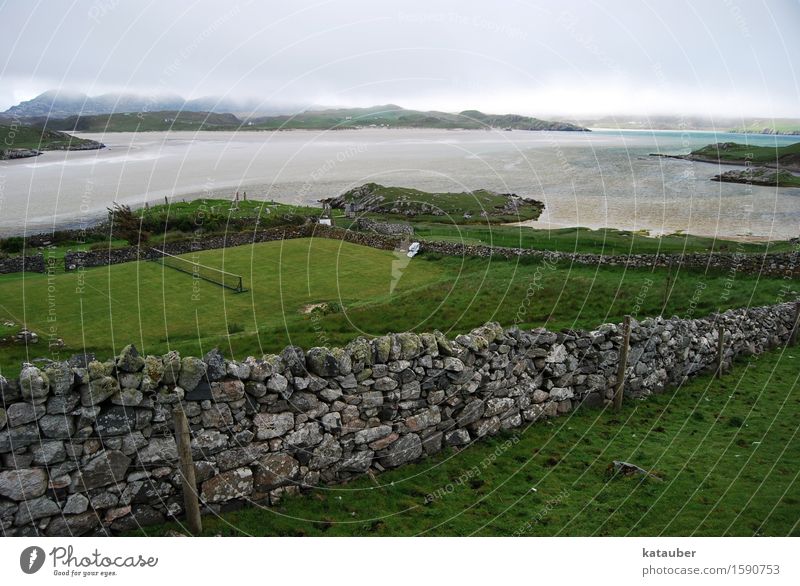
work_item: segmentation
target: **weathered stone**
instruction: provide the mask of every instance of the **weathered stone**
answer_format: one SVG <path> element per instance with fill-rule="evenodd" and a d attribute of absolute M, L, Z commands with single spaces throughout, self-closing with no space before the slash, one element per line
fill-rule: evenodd
<path fill-rule="evenodd" d="M 362 451 L 353 453 L 340 464 L 339 469 L 346 472 L 362 473 L 367 471 L 371 466 L 374 454 L 372 450 Z"/>
<path fill-rule="evenodd" d="M 205 428 L 221 428 L 225 429 L 231 427 L 234 422 L 233 416 L 230 407 L 225 403 L 212 404 L 210 408 L 203 410 L 202 415 L 202 423 Z"/>
<path fill-rule="evenodd" d="M 151 466 L 169 464 L 171 465 L 177 462 L 178 456 L 176 441 L 173 436 L 167 436 L 163 437 L 154 437 L 149 439 L 148 443 L 137 452 L 137 459 L 140 464 Z"/>
<path fill-rule="evenodd" d="M 118 406 L 113 406 L 102 409 L 95 422 L 95 429 L 99 435 L 106 436 L 110 436 L 128 434 L 137 429 L 140 429 L 149 423 L 152 418 L 152 411 L 148 409 L 142 409 Z"/>
<path fill-rule="evenodd" d="M 187 392 L 193 391 L 206 374 L 206 364 L 198 358 L 192 357 L 184 357 L 181 362 L 180 376 L 178 380 L 178 385 Z"/>
<path fill-rule="evenodd" d="M 14 428 L 8 428 L 0 432 L 0 453 L 6 453 L 13 450 L 17 451 L 40 440 L 40 434 L 36 423 L 30 423 Z M 47 418 L 53 416 L 45 416 L 40 419 L 40 422 Z"/>
<path fill-rule="evenodd" d="M 395 335 L 399 346 L 399 359 L 410 360 L 417 357 L 422 350 L 422 343 L 418 335 L 411 333 L 403 333 Z"/>
<path fill-rule="evenodd" d="M 177 384 L 179 380 L 182 365 L 182 361 L 180 355 L 177 351 L 171 351 L 162 356 L 162 363 L 163 367 L 161 381 L 162 384 L 170 385 Z"/>
<path fill-rule="evenodd" d="M 143 369 L 145 362 L 143 357 L 141 357 L 134 345 L 130 344 L 124 347 L 116 361 L 117 368 L 122 371 L 131 373 L 140 371 Z"/>
<path fill-rule="evenodd" d="M 464 427 L 480 419 L 483 415 L 485 407 L 484 402 L 478 399 L 474 399 L 466 404 L 457 417 L 457 422 L 460 427 Z"/>
<path fill-rule="evenodd" d="M 250 368 L 250 373 L 249 378 L 254 381 L 259 382 L 264 382 L 268 376 L 272 376 L 273 371 L 272 367 L 266 360 L 249 357 L 245 360 L 245 364 Z"/>
<path fill-rule="evenodd" d="M 293 394 L 289 390 L 289 384 L 287 379 L 283 375 L 275 373 L 269 378 L 266 383 L 267 390 L 278 393 L 285 399 L 287 399 Z"/>
<path fill-rule="evenodd" d="M 245 380 L 249 378 L 250 374 L 250 366 L 245 363 L 235 361 L 231 361 L 226 363 L 226 370 L 227 376 L 241 380 Z"/>
<path fill-rule="evenodd" d="M 297 346 L 288 346 L 281 352 L 281 357 L 293 376 L 304 376 L 306 373 L 306 360 L 304 350 Z"/>
<path fill-rule="evenodd" d="M 21 371 L 19 379 L 20 389 L 22 398 L 26 401 L 33 402 L 37 402 L 46 397 L 49 391 L 49 381 L 46 375 L 37 367 L 30 365 L 25 365 Z"/>
<path fill-rule="evenodd" d="M 240 380 L 229 380 L 222 382 L 215 382 L 211 384 L 211 396 L 213 401 L 220 402 L 233 402 L 243 398 L 245 394 L 245 388 L 244 383 Z"/>
<path fill-rule="evenodd" d="M 76 428 L 75 417 L 64 414 L 62 415 L 45 415 L 38 421 L 39 427 L 43 435 L 48 438 L 61 439 L 67 439 L 75 434 Z"/>
<path fill-rule="evenodd" d="M 377 391 L 390 391 L 396 389 L 398 386 L 398 382 L 390 377 L 381 377 L 375 381 L 373 388 Z"/>
<path fill-rule="evenodd" d="M 253 490 L 253 474 L 250 468 L 244 467 L 222 473 L 204 482 L 203 481 L 200 498 L 205 502 L 212 503 L 224 502 L 238 498 L 242 498 L 251 494 Z"/>
<path fill-rule="evenodd" d="M 419 436 L 412 433 L 404 436 L 394 443 L 387 449 L 387 453 L 380 460 L 381 465 L 388 468 L 392 467 L 396 467 L 408 462 L 418 459 L 422 454 L 422 444 Z"/>
<path fill-rule="evenodd" d="M 339 374 L 339 368 L 337 360 L 333 353 L 328 348 L 322 347 L 314 347 L 309 350 L 306 355 L 306 365 L 309 371 L 314 374 L 322 377 L 329 376 L 335 376 Z"/>
<path fill-rule="evenodd" d="M 63 509 L 62 513 L 66 515 L 74 515 L 83 513 L 88 509 L 89 499 L 85 496 L 79 493 L 75 493 L 68 497 Z"/>
<path fill-rule="evenodd" d="M 47 527 L 46 532 L 48 536 L 68 536 L 72 537 L 84 535 L 94 530 L 101 524 L 96 511 L 87 511 L 81 514 L 57 517 L 50 522 Z"/>
<path fill-rule="evenodd" d="M 260 441 L 283 436 L 294 427 L 294 415 L 289 412 L 275 414 L 267 413 L 261 413 L 256 415 L 253 420 L 253 424 L 256 428 L 256 436 Z"/>
<path fill-rule="evenodd" d="M 338 432 L 341 428 L 341 414 L 338 412 L 332 412 L 326 414 L 321 418 L 321 422 L 325 430 L 331 432 Z"/>
<path fill-rule="evenodd" d="M 37 420 L 46 414 L 46 405 L 26 403 L 14 403 L 7 407 L 8 426 L 14 428 Z"/>
<path fill-rule="evenodd" d="M 110 376 L 105 376 L 90 381 L 89 383 L 81 386 L 80 390 L 81 400 L 81 404 L 86 407 L 98 405 L 119 391 L 120 389 L 117 379 Z"/>
<path fill-rule="evenodd" d="M 566 399 L 571 399 L 574 395 L 572 388 L 565 388 L 555 387 L 550 390 L 549 396 L 552 400 L 557 401 L 562 401 Z"/>
<path fill-rule="evenodd" d="M 373 340 L 372 343 L 374 351 L 374 362 L 380 364 L 386 364 L 389 360 L 392 347 L 392 341 L 390 336 L 381 336 Z"/>
<path fill-rule="evenodd" d="M 111 403 L 115 405 L 133 407 L 141 405 L 144 398 L 144 396 L 141 390 L 134 388 L 124 387 L 119 391 L 111 396 Z"/>
<path fill-rule="evenodd" d="M 391 425 L 380 425 L 378 426 L 369 428 L 358 431 L 355 435 L 355 444 L 367 444 L 373 442 L 378 439 L 388 436 L 392 431 Z"/>
<path fill-rule="evenodd" d="M 499 418 L 495 416 L 490 418 L 480 420 L 469 425 L 469 428 L 473 435 L 479 438 L 488 435 L 495 435 L 500 429 L 501 423 Z"/>
<path fill-rule="evenodd" d="M 0 430 L 4 429 L 7 423 L 8 419 L 6 410 L 4 408 L 0 407 Z"/>
<path fill-rule="evenodd" d="M 164 361 L 160 357 L 149 355 L 144 358 L 143 375 L 151 380 L 154 385 L 158 385 L 161 381 L 164 374 Z"/>
<path fill-rule="evenodd" d="M 568 352 L 566 348 L 563 344 L 558 344 L 553 346 L 549 353 L 546 355 L 545 360 L 546 363 L 563 363 L 566 359 L 568 355 Z"/>
<path fill-rule="evenodd" d="M 300 425 L 297 430 L 287 435 L 284 441 L 286 445 L 290 450 L 303 452 L 317 445 L 322 441 L 323 437 L 320 424 L 313 422 Z"/>
<path fill-rule="evenodd" d="M 221 380 L 226 377 L 227 371 L 224 357 L 218 348 L 213 348 L 203 356 L 203 361 L 206 366 L 206 373 L 208 380 L 212 382 Z"/>
<path fill-rule="evenodd" d="M 43 495 L 47 488 L 47 473 L 42 469 L 19 469 L 17 470 L 8 470 L 0 471 L 0 496 L 8 498 L 16 501 L 31 500 Z"/>
<path fill-rule="evenodd" d="M 447 446 L 460 446 L 469 444 L 470 438 L 468 431 L 465 429 L 458 429 L 446 433 L 444 437 L 444 441 Z"/>
<path fill-rule="evenodd" d="M 340 460 L 342 455 L 342 448 L 338 441 L 330 434 L 325 434 L 323 440 L 314 450 L 310 461 L 308 465 L 311 470 L 320 470 L 328 467 Z"/>
<path fill-rule="evenodd" d="M 83 466 L 72 482 L 71 490 L 81 492 L 108 485 L 123 482 L 131 460 L 128 456 L 117 450 L 107 450 Z"/>
<path fill-rule="evenodd" d="M 55 395 L 61 395 L 69 392 L 75 382 L 75 375 L 70 366 L 67 362 L 52 362 L 43 370 L 47 377 L 50 385 L 50 392 Z"/>
<path fill-rule="evenodd" d="M 485 403 L 485 409 L 483 417 L 490 417 L 502 414 L 515 407 L 515 403 L 514 399 L 509 397 L 499 398 L 495 397 L 487 400 Z"/>
<path fill-rule="evenodd" d="M 388 435 L 382 438 L 376 440 L 368 444 L 372 450 L 381 450 L 386 448 L 399 439 L 400 435 L 395 432 L 393 432 Z"/>
<path fill-rule="evenodd" d="M 434 406 L 406 419 L 405 424 L 409 431 L 416 432 L 421 431 L 430 427 L 438 425 L 441 421 L 441 415 L 438 407 Z"/>
<path fill-rule="evenodd" d="M 444 359 L 443 363 L 443 367 L 446 371 L 453 372 L 460 372 L 464 370 L 464 363 L 460 359 L 453 357 L 449 356 Z"/>
<path fill-rule="evenodd" d="M 300 466 L 299 462 L 288 454 L 278 453 L 274 453 L 266 455 L 259 459 L 255 467 L 254 486 L 255 490 L 259 492 L 266 492 L 282 486 L 290 484 L 299 478 L 300 470 Z"/>
<path fill-rule="evenodd" d="M 53 440 L 55 441 L 43 441 L 34 447 L 32 451 L 33 459 L 33 463 L 47 466 L 57 464 L 66 460 L 66 452 L 63 441 Z"/>
<path fill-rule="evenodd" d="M 228 441 L 227 435 L 222 433 L 217 430 L 203 430 L 193 434 L 191 442 L 192 455 L 195 458 L 207 457 L 221 451 L 227 447 Z"/>
<path fill-rule="evenodd" d="M 51 415 L 59 414 L 60 415 L 71 412 L 77 407 L 80 402 L 80 397 L 78 393 L 71 392 L 71 393 L 54 396 L 49 397 L 47 403 L 47 413 Z"/>
<path fill-rule="evenodd" d="M 18 526 L 30 524 L 39 519 L 61 514 L 61 510 L 57 503 L 45 496 L 30 500 L 30 499 L 20 504 L 14 523 Z"/>
<path fill-rule="evenodd" d="M 216 457 L 217 464 L 220 471 L 224 471 L 249 465 L 261 458 L 269 452 L 269 442 L 251 444 L 247 446 L 234 448 L 220 452 Z"/>

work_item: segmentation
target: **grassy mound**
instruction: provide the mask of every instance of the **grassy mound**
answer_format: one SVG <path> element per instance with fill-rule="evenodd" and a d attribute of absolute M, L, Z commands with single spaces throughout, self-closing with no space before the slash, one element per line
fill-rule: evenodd
<path fill-rule="evenodd" d="M 410 188 L 385 186 L 375 183 L 368 183 L 352 189 L 337 197 L 326 200 L 335 209 L 344 209 L 349 204 L 354 205 L 358 214 L 368 213 L 382 216 L 450 224 L 489 223 L 496 224 L 519 221 L 537 219 L 544 208 L 544 204 L 536 200 L 519 197 L 513 194 L 502 194 L 486 190 L 456 193 L 432 193 Z"/>

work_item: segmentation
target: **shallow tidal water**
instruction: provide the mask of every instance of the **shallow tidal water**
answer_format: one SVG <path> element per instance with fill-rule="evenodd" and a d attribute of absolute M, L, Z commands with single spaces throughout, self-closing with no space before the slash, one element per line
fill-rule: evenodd
<path fill-rule="evenodd" d="M 363 129 L 359 130 L 263 132 L 183 132 L 79 134 L 103 142 L 109 147 L 100 151 L 48 152 L 37 158 L 0 162 L 0 234 L 42 231 L 57 226 L 79 226 L 99 218 L 114 201 L 136 206 L 148 201 L 162 204 L 165 198 L 230 197 L 237 191 L 246 191 L 250 199 L 272 199 L 290 203 L 312 203 L 368 181 L 433 191 L 461 191 L 485 188 L 543 200 L 547 211 L 533 226 L 542 228 L 567 226 L 606 227 L 649 231 L 654 234 L 683 231 L 693 234 L 781 239 L 797 236 L 800 231 L 800 189 L 760 187 L 709 181 L 712 176 L 732 167 L 647 156 L 651 153 L 682 154 L 709 143 L 731 141 L 780 146 L 798 141 L 797 137 L 749 136 L 704 132 L 594 130 L 590 133 Z"/>

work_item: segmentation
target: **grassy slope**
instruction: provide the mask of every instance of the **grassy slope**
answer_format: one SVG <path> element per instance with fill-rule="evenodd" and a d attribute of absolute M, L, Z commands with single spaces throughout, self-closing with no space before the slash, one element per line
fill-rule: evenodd
<path fill-rule="evenodd" d="M 322 129 L 376 126 L 424 128 L 465 129 L 506 128 L 541 130 L 549 129 L 580 130 L 580 127 L 566 123 L 547 121 L 519 115 L 497 115 L 485 114 L 474 110 L 455 114 L 442 112 L 407 110 L 391 104 L 367 108 L 337 109 L 303 112 L 295 115 L 263 117 L 254 120 L 255 127 L 266 129 Z"/>
<path fill-rule="evenodd" d="M 462 226 L 420 223 L 414 225 L 415 234 L 424 239 L 460 242 L 467 244 L 484 244 L 505 247 L 554 250 L 566 252 L 595 253 L 612 255 L 625 254 L 684 253 L 697 252 L 758 253 L 791 251 L 793 246 L 784 241 L 765 244 L 759 243 L 745 243 L 681 234 L 669 235 L 656 238 L 637 233 L 612 229 L 567 228 L 550 230 L 525 227 L 493 226 Z"/>
<path fill-rule="evenodd" d="M 204 130 L 237 130 L 243 122 L 232 114 L 219 114 L 204 112 L 170 111 L 162 112 L 125 113 L 79 116 L 48 120 L 47 124 L 49 128 L 85 132 L 131 132 L 142 131 L 187 130 L 191 131 Z"/>
<path fill-rule="evenodd" d="M 291 342 L 303 346 L 342 345 L 360 333 L 374 335 L 403 330 L 431 331 L 436 328 L 456 334 L 493 319 L 507 326 L 513 323 L 531 286 L 535 294 L 520 316 L 522 326 L 591 327 L 605 321 L 618 321 L 637 307 L 640 317 L 660 314 L 668 272 L 561 265 L 555 270 L 533 260 L 525 264 L 501 260 L 416 257 L 402 271 L 393 293 L 389 294 L 395 253 L 320 238 L 268 243 L 197 253 L 197 262 L 244 275 L 249 292 L 238 295 L 201 280 L 193 293 L 192 277 L 148 262 L 123 264 L 85 270 L 84 275 L 57 273 L 53 281 L 52 299 L 48 299 L 47 275 L 19 274 L 0 276 L 0 319 L 26 325 L 44 336 L 52 325 L 67 344 L 62 356 L 88 349 L 104 359 L 132 341 L 145 353 L 161 353 L 171 348 L 196 355 L 218 345 L 226 354 L 238 357 L 278 351 Z M 665 313 L 703 315 L 722 308 L 771 303 L 786 293 L 784 280 L 738 275 L 731 285 L 726 274 L 707 275 L 682 272 L 670 294 Z M 47 353 L 46 345 L 40 343 L 27 357 L 24 348 L 9 346 L 0 348 L 1 375 L 17 377 L 20 361 Z M 346 312 L 307 315 L 300 312 L 306 304 L 332 302 L 345 306 Z M 56 321 L 48 323 L 48 312 L 52 307 Z M 75 294 L 83 278 L 83 293 Z"/>
<path fill-rule="evenodd" d="M 19 125 L 19 126 L 0 125 L 0 151 L 8 148 L 25 149 L 48 150 L 96 144 L 96 141 L 74 137 L 63 132 Z"/>
<path fill-rule="evenodd" d="M 627 401 L 620 415 L 604 411 L 584 411 L 477 443 L 460 452 L 448 451 L 430 459 L 376 476 L 376 483 L 365 477 L 348 484 L 315 489 L 312 494 L 285 498 L 278 507 L 250 508 L 204 518 L 204 535 L 309 535 L 313 536 L 442 535 L 623 536 L 627 535 L 770 536 L 800 535 L 797 523 L 800 513 L 797 479 L 800 451 L 796 415 L 800 402 L 798 371 L 799 348 L 785 351 L 777 350 L 738 365 L 719 382 L 707 376 L 645 401 Z M 657 471 L 664 482 L 608 477 L 606 467 L 617 458 Z M 157 535 L 183 527 L 173 524 L 147 528 L 137 534 Z M 448 485 L 439 498 L 425 499 Z"/>

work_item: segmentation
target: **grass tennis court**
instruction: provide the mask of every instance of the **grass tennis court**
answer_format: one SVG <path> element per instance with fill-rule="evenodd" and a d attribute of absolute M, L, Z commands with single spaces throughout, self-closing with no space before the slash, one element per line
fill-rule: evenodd
<path fill-rule="evenodd" d="M 290 343 L 306 347 L 344 344 L 359 334 L 372 335 L 409 330 L 462 332 L 491 320 L 530 327 L 591 327 L 606 321 L 619 321 L 626 312 L 645 317 L 661 313 L 667 272 L 590 266 L 547 265 L 533 258 L 523 262 L 421 255 L 410 261 L 401 254 L 320 238 L 265 243 L 187 255 L 194 261 L 244 276 L 246 293 L 237 293 L 152 262 L 129 263 L 54 275 L 14 274 L 0 277 L 0 323 L 7 321 L 35 330 L 42 339 L 27 356 L 24 347 L 8 344 L 0 348 L 1 373 L 16 378 L 21 361 L 48 356 L 47 335 L 62 338 L 66 345 L 56 357 L 64 358 L 82 351 L 94 352 L 102 359 L 112 356 L 128 343 L 135 343 L 141 352 L 159 354 L 173 348 L 197 356 L 218 345 L 227 355 L 238 358 L 278 351 Z M 680 272 L 667 304 L 666 315 L 699 316 L 730 307 L 773 303 L 788 295 L 785 280 L 739 275 L 730 283 L 728 274 L 703 275 L 697 272 Z"/>

